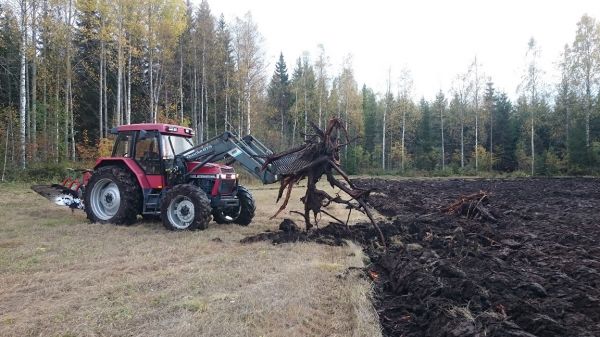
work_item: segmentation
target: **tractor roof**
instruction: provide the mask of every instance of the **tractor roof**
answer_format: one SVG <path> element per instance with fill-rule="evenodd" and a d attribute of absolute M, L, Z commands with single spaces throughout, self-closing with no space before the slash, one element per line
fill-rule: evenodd
<path fill-rule="evenodd" d="M 187 137 L 191 137 L 194 135 L 194 131 L 191 128 L 175 125 L 160 123 L 142 123 L 140 124 L 136 124 L 122 125 L 117 127 L 117 132 L 132 131 L 139 131 L 143 130 L 148 131 L 159 131 L 160 133 L 178 135 Z"/>

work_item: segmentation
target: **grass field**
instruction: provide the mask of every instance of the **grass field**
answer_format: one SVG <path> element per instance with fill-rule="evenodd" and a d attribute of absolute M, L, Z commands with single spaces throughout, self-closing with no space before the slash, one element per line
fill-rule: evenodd
<path fill-rule="evenodd" d="M 246 236 L 277 228 L 286 211 L 276 220 L 267 219 L 278 209 L 275 203 L 276 189 L 253 188 L 257 204 L 257 215 L 250 227 L 211 224 L 207 230 L 194 232 L 168 232 L 159 222 L 141 222 L 129 227 L 88 223 L 82 211 L 74 212 L 54 205 L 22 185 L 0 185 L 0 336 L 314 336 L 381 336 L 378 320 L 370 302 L 371 284 L 347 267 L 363 267 L 364 257 L 358 246 L 333 247 L 309 243 L 287 244 L 275 246 L 267 242 L 243 245 L 238 241 Z M 301 188 L 297 188 L 288 208 L 299 210 Z M 339 215 L 345 214 L 342 209 L 336 209 Z"/>

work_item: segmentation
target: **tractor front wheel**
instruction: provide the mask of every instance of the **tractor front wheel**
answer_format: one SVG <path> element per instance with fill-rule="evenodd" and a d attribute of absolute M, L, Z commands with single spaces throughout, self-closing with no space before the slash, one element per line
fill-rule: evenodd
<path fill-rule="evenodd" d="M 211 219 L 211 210 L 210 201 L 204 192 L 199 188 L 190 184 L 182 184 L 174 187 L 167 193 L 161 204 L 161 216 L 163 224 L 167 229 L 174 230 L 187 230 L 206 229 Z"/>
<path fill-rule="evenodd" d="M 237 196 L 239 200 L 239 206 L 236 208 L 219 209 L 214 211 L 214 215 L 216 222 L 220 224 L 235 223 L 244 226 L 248 226 L 251 222 L 255 214 L 255 205 L 253 197 L 250 191 L 246 188 L 242 186 L 238 186 L 237 192 Z"/>
<path fill-rule="evenodd" d="M 141 202 L 141 190 L 134 175 L 128 169 L 118 166 L 106 166 L 98 169 L 94 172 L 85 189 L 84 198 L 85 211 L 88 218 L 91 222 L 108 223 L 113 223 L 119 225 L 128 225 L 134 223 L 140 210 Z"/>

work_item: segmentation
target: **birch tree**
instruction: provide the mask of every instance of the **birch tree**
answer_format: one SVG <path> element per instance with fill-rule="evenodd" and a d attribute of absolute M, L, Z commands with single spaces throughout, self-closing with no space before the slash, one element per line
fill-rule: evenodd
<path fill-rule="evenodd" d="M 494 123 L 495 99 L 495 90 L 493 86 L 493 82 L 489 81 L 486 84 L 486 89 L 484 99 L 485 108 L 487 111 L 489 127 L 489 170 L 491 171 L 493 168 L 494 144 L 494 137 L 493 139 L 494 131 Z"/>
<path fill-rule="evenodd" d="M 520 88 L 523 94 L 528 100 L 528 106 L 530 114 L 530 137 L 531 159 L 531 176 L 535 175 L 535 111 L 539 104 L 539 92 L 541 84 L 541 76 L 542 72 L 538 65 L 540 54 L 540 50 L 533 36 L 528 42 L 528 47 L 526 55 L 526 68 Z"/>
<path fill-rule="evenodd" d="M 151 121 L 156 123 L 158 121 L 159 107 L 159 100 L 166 81 L 166 68 L 168 61 L 173 63 L 172 56 L 176 54 L 173 52 L 179 37 L 183 33 L 185 26 L 186 9 L 183 2 L 175 0 L 145 0 L 144 16 L 146 23 L 144 32 L 148 63 L 147 74 L 148 78 L 149 106 L 149 117 Z"/>
<path fill-rule="evenodd" d="M 464 152 L 465 146 L 465 118 L 466 112 L 468 105 L 469 96 L 471 89 L 470 80 L 470 71 L 466 72 L 468 73 L 458 75 L 454 82 L 453 91 L 457 100 L 459 112 L 460 138 L 460 165 L 464 170 L 465 162 L 465 156 Z"/>
<path fill-rule="evenodd" d="M 589 150 L 590 144 L 590 121 L 591 117 L 593 100 L 597 93 L 598 82 L 600 78 L 600 29 L 595 19 L 585 14 L 577 24 L 577 30 L 575 40 L 573 43 L 572 51 L 574 58 L 574 68 L 580 89 L 580 94 L 584 99 L 585 123 L 586 146 Z"/>
<path fill-rule="evenodd" d="M 329 78 L 328 80 L 327 69 L 329 66 L 329 59 L 325 52 L 324 46 L 320 43 L 317 47 L 319 51 L 319 55 L 315 63 L 315 68 L 317 75 L 317 86 L 318 108 L 318 124 L 320 129 L 323 124 L 324 120 L 324 116 L 323 107 L 326 107 L 325 101 L 327 97 L 328 84 Z M 325 116 L 328 114 L 325 110 Z"/>
<path fill-rule="evenodd" d="M 20 32 L 21 36 L 20 59 L 20 109 L 19 107 L 20 115 L 20 165 L 23 170 L 26 166 L 26 124 L 27 102 L 26 79 L 26 49 L 28 40 L 27 35 L 27 13 L 28 5 L 26 0 L 19 0 L 20 10 Z"/>
<path fill-rule="evenodd" d="M 567 154 L 569 153 L 570 145 L 570 138 L 574 98 L 574 92 L 573 83 L 576 82 L 573 69 L 573 56 L 568 44 L 564 46 L 559 65 L 559 69 L 561 74 L 560 81 L 557 86 L 557 93 L 555 109 L 558 113 L 564 113 L 564 141 Z"/>
<path fill-rule="evenodd" d="M 398 82 L 398 94 L 399 106 L 401 114 L 401 168 L 403 172 L 405 170 L 406 154 L 406 146 L 405 142 L 406 138 L 407 118 L 407 112 L 410 106 L 411 98 L 413 87 L 413 83 L 412 76 L 409 69 L 404 68 L 401 72 Z"/>
<path fill-rule="evenodd" d="M 262 93 L 264 89 L 264 53 L 262 48 L 263 38 L 259 32 L 257 24 L 254 21 L 249 11 L 241 18 L 236 18 L 233 30 L 234 34 L 234 48 L 236 56 L 236 67 L 239 84 L 239 94 L 245 109 L 245 134 L 251 134 L 252 130 L 252 101 L 255 100 L 257 95 Z M 240 130 L 243 123 L 241 117 L 240 120 Z M 240 107 L 240 116 L 244 116 Z"/>
<path fill-rule="evenodd" d="M 32 158 L 35 162 L 37 158 L 37 110 L 38 112 L 37 103 L 37 14 L 38 4 L 37 0 L 32 0 L 31 3 L 31 44 L 32 49 L 31 58 L 31 109 L 30 113 L 31 117 L 31 127 L 30 131 L 31 139 L 31 146 Z"/>
<path fill-rule="evenodd" d="M 436 100 L 434 105 L 434 109 L 439 113 L 440 121 L 440 140 L 441 158 L 442 170 L 445 170 L 445 149 L 444 126 L 444 116 L 446 108 L 447 102 L 446 98 L 444 96 L 443 92 L 440 90 L 436 97 Z"/>
<path fill-rule="evenodd" d="M 479 146 L 479 102 L 481 86 L 481 82 L 480 65 L 477 60 L 476 56 L 471 66 L 472 81 L 473 95 L 474 110 L 475 124 L 475 156 L 475 167 L 476 173 L 478 170 L 478 157 L 477 153 Z"/>

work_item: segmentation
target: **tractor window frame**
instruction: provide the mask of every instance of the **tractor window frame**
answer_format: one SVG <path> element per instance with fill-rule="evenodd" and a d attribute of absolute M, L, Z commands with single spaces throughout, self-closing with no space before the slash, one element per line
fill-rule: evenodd
<path fill-rule="evenodd" d="M 191 137 L 187 137 L 178 135 L 166 134 L 162 133 L 161 136 L 161 141 L 163 146 L 162 151 L 163 149 L 162 158 L 168 160 L 172 160 L 178 155 L 187 151 L 195 146 Z M 180 148 L 179 144 L 174 145 L 173 141 L 179 142 L 183 142 L 184 146 L 186 143 L 190 146 L 182 151 L 176 151 L 175 147 Z"/>
<path fill-rule="evenodd" d="M 133 149 L 135 142 L 135 132 L 119 132 L 116 138 L 111 157 L 117 157 L 132 158 Z M 121 142 L 128 142 L 127 148 L 121 148 Z"/>
<path fill-rule="evenodd" d="M 158 131 L 146 131 L 144 139 L 140 139 L 140 133 L 138 130 L 135 134 L 135 139 L 134 146 L 132 150 L 133 156 L 131 156 L 142 170 L 148 175 L 163 175 L 164 167 L 162 158 L 163 154 L 162 147 L 162 140 Z M 149 170 L 145 163 L 142 163 L 139 159 L 137 155 L 137 147 L 139 142 L 149 138 L 153 138 L 156 140 L 156 144 L 158 152 L 158 159 L 157 157 L 158 165 L 154 167 L 157 170 Z"/>

